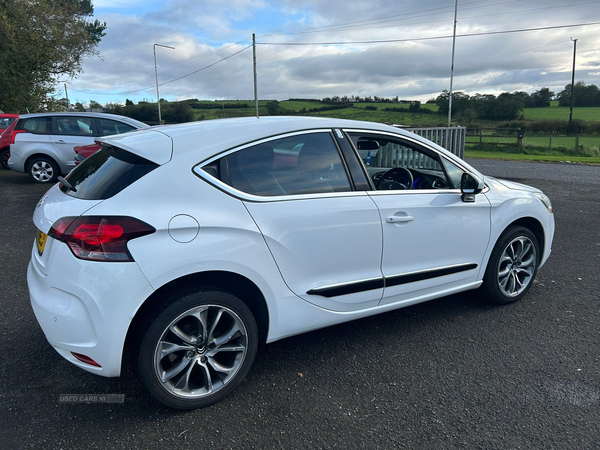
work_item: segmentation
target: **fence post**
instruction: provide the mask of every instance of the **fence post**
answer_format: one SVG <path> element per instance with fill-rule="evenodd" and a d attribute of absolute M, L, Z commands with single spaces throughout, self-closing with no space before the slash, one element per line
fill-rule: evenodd
<path fill-rule="evenodd" d="M 576 136 L 575 141 L 575 151 L 578 151 L 579 147 L 579 136 Z"/>
<path fill-rule="evenodd" d="M 550 133 L 549 142 L 549 149 L 552 149 L 552 136 Z"/>
<path fill-rule="evenodd" d="M 480 128 L 479 133 L 479 143 L 482 144 L 483 134 L 483 130 L 484 129 Z"/>

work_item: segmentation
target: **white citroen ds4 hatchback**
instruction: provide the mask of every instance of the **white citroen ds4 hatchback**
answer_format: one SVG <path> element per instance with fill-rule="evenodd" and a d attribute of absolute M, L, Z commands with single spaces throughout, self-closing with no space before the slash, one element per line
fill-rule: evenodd
<path fill-rule="evenodd" d="M 27 274 L 33 310 L 50 344 L 66 359 L 85 370 L 107 377 L 120 376 L 124 348 L 129 347 L 140 381 L 155 398 L 172 408 L 189 409 L 212 405 L 235 389 L 251 368 L 259 341 L 269 343 L 289 336 L 476 288 L 492 302 L 507 304 L 522 298 L 532 286 L 536 273 L 549 257 L 555 229 L 551 202 L 539 189 L 484 176 L 453 154 L 412 133 L 381 124 L 333 119 L 279 117 L 226 119 L 156 128 L 96 139 L 104 146 L 43 195 L 32 217 L 38 230 Z M 366 165 L 359 155 L 373 155 Z"/>

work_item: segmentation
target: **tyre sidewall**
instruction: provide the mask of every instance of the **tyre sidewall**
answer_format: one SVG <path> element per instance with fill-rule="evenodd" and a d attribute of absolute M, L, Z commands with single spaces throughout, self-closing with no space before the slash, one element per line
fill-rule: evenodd
<path fill-rule="evenodd" d="M 534 234 L 527 228 L 519 226 L 513 226 L 506 229 L 501 235 L 495 245 L 489 260 L 484 278 L 482 287 L 488 299 L 494 303 L 501 304 L 508 304 L 516 302 L 525 295 L 531 289 L 538 270 L 540 258 L 540 253 L 539 244 Z M 502 255 L 507 245 L 519 236 L 524 236 L 531 240 L 535 246 L 536 256 L 537 259 L 534 273 L 531 280 L 525 290 L 518 295 L 513 297 L 506 296 L 501 290 L 498 284 L 497 277 L 498 266 Z"/>
<path fill-rule="evenodd" d="M 27 168 L 27 172 L 31 181 L 35 183 L 42 184 L 50 184 L 55 183 L 60 175 L 60 169 L 57 163 L 51 159 L 46 157 L 34 157 L 28 164 Z M 53 170 L 53 176 L 47 181 L 42 181 L 36 180 L 32 173 L 32 169 L 33 165 L 38 162 L 45 162 L 51 165 Z"/>
<path fill-rule="evenodd" d="M 217 290 L 201 290 L 193 293 L 182 294 L 174 298 L 152 315 L 148 321 L 148 327 L 139 344 L 139 348 L 135 350 L 136 356 L 134 363 L 139 379 L 153 397 L 165 405 L 177 409 L 195 409 L 204 407 L 214 404 L 228 395 L 238 386 L 248 373 L 253 363 L 258 343 L 258 333 L 256 323 L 252 314 L 246 305 L 234 295 Z M 235 312 L 243 322 L 247 333 L 247 351 L 244 361 L 237 374 L 221 389 L 213 394 L 197 399 L 186 399 L 169 394 L 157 378 L 154 366 L 154 354 L 158 341 L 169 324 L 183 313 L 196 307 L 209 304 L 226 307 Z"/>

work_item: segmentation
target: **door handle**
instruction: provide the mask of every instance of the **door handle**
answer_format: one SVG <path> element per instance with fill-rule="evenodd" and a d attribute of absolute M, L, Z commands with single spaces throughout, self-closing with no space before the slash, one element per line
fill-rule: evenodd
<path fill-rule="evenodd" d="M 404 215 L 406 216 L 390 216 L 386 218 L 386 222 L 389 223 L 406 223 L 414 220 L 413 216 Z"/>
<path fill-rule="evenodd" d="M 54 142 L 57 144 L 63 144 L 66 142 L 63 140 L 58 140 Z"/>

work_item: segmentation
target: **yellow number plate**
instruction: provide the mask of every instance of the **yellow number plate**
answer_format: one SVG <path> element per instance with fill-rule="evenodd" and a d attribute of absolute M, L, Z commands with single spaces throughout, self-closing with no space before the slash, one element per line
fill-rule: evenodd
<path fill-rule="evenodd" d="M 36 243 L 38 252 L 40 256 L 43 254 L 44 249 L 47 238 L 47 234 L 44 233 L 38 230 L 37 229 Z"/>

